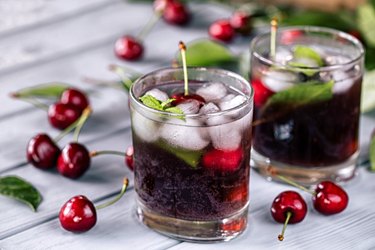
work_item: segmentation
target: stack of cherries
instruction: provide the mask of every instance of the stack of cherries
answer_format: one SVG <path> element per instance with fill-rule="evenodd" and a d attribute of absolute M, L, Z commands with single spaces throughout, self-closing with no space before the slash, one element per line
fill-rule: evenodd
<path fill-rule="evenodd" d="M 338 185 L 330 181 L 324 181 L 319 183 L 316 187 L 314 191 L 309 190 L 302 186 L 301 186 L 282 176 L 277 176 L 282 180 L 303 190 L 311 194 L 313 203 L 315 210 L 324 215 L 333 215 L 342 212 L 347 207 L 349 198 L 346 192 Z M 274 220 L 280 223 L 285 223 L 282 232 L 278 237 L 281 242 L 284 238 L 284 234 L 287 224 L 292 224 L 301 222 L 305 217 L 307 213 L 307 206 L 305 201 L 299 193 L 290 190 L 280 193 L 274 200 L 271 207 L 271 213 Z"/>
<path fill-rule="evenodd" d="M 118 39 L 115 44 L 114 51 L 116 56 L 121 59 L 126 60 L 134 61 L 140 59 L 142 56 L 144 51 L 143 40 L 155 25 L 162 16 L 163 20 L 172 25 L 182 26 L 188 23 L 191 15 L 187 5 L 183 3 L 178 0 L 154 0 L 154 12 L 153 16 L 141 31 L 137 37 L 126 35 Z"/>

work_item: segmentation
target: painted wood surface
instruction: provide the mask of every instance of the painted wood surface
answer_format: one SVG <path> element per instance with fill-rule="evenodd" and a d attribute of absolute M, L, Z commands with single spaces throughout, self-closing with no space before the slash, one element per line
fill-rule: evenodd
<path fill-rule="evenodd" d="M 192 249 L 370 249 L 375 247 L 375 209 L 373 205 L 375 188 L 374 177 L 362 167 L 357 178 L 346 186 L 350 196 L 350 205 L 345 212 L 337 216 L 325 217 L 311 211 L 303 223 L 289 227 L 284 242 L 280 244 L 276 238 L 282 226 L 273 222 L 270 217 L 269 208 L 274 197 L 283 190 L 292 188 L 276 183 L 269 183 L 252 171 L 251 180 L 251 200 L 248 228 L 242 236 L 229 243 L 208 245 L 185 243 L 171 239 L 151 231 L 137 222 L 134 211 L 135 201 L 132 174 L 125 166 L 122 157 L 102 156 L 95 158 L 89 171 L 81 180 L 73 181 L 62 177 L 55 171 L 40 171 L 25 162 L 25 148 L 28 140 L 38 132 L 46 132 L 54 136 L 59 133 L 48 125 L 45 112 L 31 108 L 28 104 L 8 98 L 9 93 L 35 84 L 56 81 L 65 82 L 90 91 L 90 98 L 94 111 L 80 138 L 90 150 L 107 149 L 124 150 L 131 142 L 130 122 L 126 95 L 121 91 L 96 87 L 83 83 L 82 78 L 88 76 L 101 79 L 118 80 L 107 68 L 110 63 L 125 65 L 143 73 L 169 65 L 176 51 L 178 40 L 188 41 L 205 36 L 208 24 L 214 20 L 230 15 L 230 10 L 218 5 L 193 5 L 194 21 L 186 28 L 173 27 L 160 22 L 145 41 L 146 51 L 144 59 L 135 63 L 124 63 L 113 56 L 113 44 L 116 38 L 124 34 L 136 34 L 149 17 L 152 9 L 150 5 L 116 0 L 47 1 L 43 0 L 2 0 L 0 4 L 0 43 L 0 175 L 18 175 L 27 179 L 42 192 L 44 199 L 37 213 L 33 213 L 26 207 L 5 197 L 0 197 L 0 249 Z M 85 234 L 71 234 L 61 229 L 57 217 L 59 209 L 66 200 L 77 194 L 84 194 L 98 204 L 118 194 L 123 176 L 130 177 L 130 189 L 118 204 L 100 211 L 97 227 Z M 375 125 L 374 116 L 362 116 L 361 133 L 362 157 L 366 158 L 369 136 Z M 237 52 L 245 50 L 248 45 L 247 39 L 238 39 L 230 48 Z M 69 135 L 60 145 L 66 144 L 70 139 Z M 306 193 L 306 199 L 311 201 Z"/>

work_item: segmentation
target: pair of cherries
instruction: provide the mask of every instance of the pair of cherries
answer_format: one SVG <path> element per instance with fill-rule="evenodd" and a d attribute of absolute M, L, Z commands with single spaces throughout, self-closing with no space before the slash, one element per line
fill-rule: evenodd
<path fill-rule="evenodd" d="M 185 25 L 189 21 L 190 17 L 190 13 L 186 5 L 181 2 L 177 0 L 154 0 L 154 15 L 161 16 L 167 23 L 180 26 Z M 138 37 L 138 38 L 128 35 L 126 35 L 118 39 L 115 44 L 114 51 L 116 56 L 121 59 L 128 60 L 132 61 L 140 59 L 144 51 L 144 47 L 142 43 L 142 38 Z M 152 26 L 154 26 L 156 22 L 159 18 L 155 18 L 155 22 L 152 18 L 152 23 L 146 24 L 145 28 L 148 33 Z"/>
<path fill-rule="evenodd" d="M 284 238 L 284 234 L 287 223 L 292 224 L 300 222 L 304 219 L 307 213 L 307 206 L 305 201 L 300 194 L 294 191 L 284 191 L 277 196 L 273 202 L 271 208 L 271 213 L 274 220 L 280 223 L 284 223 L 284 227 L 282 233 L 278 237 L 281 242 Z M 324 215 L 333 215 L 342 212 L 347 207 L 349 198 L 346 192 L 341 187 L 330 181 L 324 181 L 318 184 L 314 192 L 308 192 L 313 195 L 312 199 L 315 210 Z"/>
<path fill-rule="evenodd" d="M 53 139 L 48 135 L 44 133 L 36 135 L 29 141 L 26 154 L 28 162 L 40 169 L 50 169 L 56 166 L 59 173 L 66 177 L 74 179 L 78 178 L 84 174 L 88 169 L 90 165 L 90 156 L 88 151 L 85 146 L 76 142 L 69 143 L 61 150 Z M 63 92 L 60 101 L 50 106 L 48 113 L 50 121 L 54 126 L 62 129 L 66 129 L 80 118 L 81 115 L 88 115 L 84 110 L 90 111 L 88 107 L 89 103 L 85 94 L 76 89 L 69 88 Z"/>
<path fill-rule="evenodd" d="M 209 28 L 208 32 L 211 38 L 224 42 L 229 42 L 235 37 L 236 33 L 243 35 L 250 35 L 252 31 L 252 18 L 250 14 L 246 12 L 242 11 L 237 11 L 233 13 L 230 19 L 224 19 L 218 20 L 211 24 Z"/>

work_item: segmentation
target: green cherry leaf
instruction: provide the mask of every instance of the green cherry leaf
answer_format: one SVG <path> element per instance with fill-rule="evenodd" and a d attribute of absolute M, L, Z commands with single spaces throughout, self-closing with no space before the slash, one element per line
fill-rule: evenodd
<path fill-rule="evenodd" d="M 14 93 L 13 92 L 13 96 L 22 98 L 23 97 L 31 97 L 52 98 L 59 98 L 62 94 L 69 86 L 68 84 L 62 83 L 46 83 L 48 84 L 43 84 L 27 88 L 22 89 Z"/>
<path fill-rule="evenodd" d="M 200 39 L 187 44 L 186 56 L 187 58 L 187 65 L 194 67 L 201 67 L 222 66 L 228 64 L 234 63 L 238 62 L 239 58 L 231 52 L 228 48 L 221 44 L 207 39 Z M 180 53 L 177 53 L 177 57 L 176 59 L 181 66 L 181 57 Z"/>
<path fill-rule="evenodd" d="M 42 200 L 42 197 L 38 190 L 29 183 L 19 177 L 15 176 L 6 176 L 4 177 L 0 177 L 0 194 L 17 200 L 22 202 L 26 204 L 35 212 Z"/>
<path fill-rule="evenodd" d="M 375 47 L 375 28 L 374 30 L 375 24 L 375 8 L 369 4 L 363 4 L 357 8 L 357 13 L 358 21 L 357 19 L 358 26 L 366 41 L 370 47 Z"/>
<path fill-rule="evenodd" d="M 361 107 L 361 112 L 364 113 L 369 112 L 375 109 L 375 70 L 371 70 L 373 71 L 366 72 L 363 79 L 362 86 Z"/>
<path fill-rule="evenodd" d="M 158 110 L 163 110 L 163 108 L 159 100 L 158 100 L 154 97 L 150 95 L 145 95 L 141 97 L 140 98 L 140 99 L 144 105 L 145 105 L 151 108 Z"/>
<path fill-rule="evenodd" d="M 370 171 L 375 172 L 375 136 L 372 136 L 370 143 L 369 153 L 370 167 Z"/>
<path fill-rule="evenodd" d="M 324 62 L 320 54 L 313 49 L 307 46 L 297 45 L 294 49 L 294 58 L 308 58 L 314 60 L 317 64 L 319 66 L 323 66 L 324 64 Z"/>

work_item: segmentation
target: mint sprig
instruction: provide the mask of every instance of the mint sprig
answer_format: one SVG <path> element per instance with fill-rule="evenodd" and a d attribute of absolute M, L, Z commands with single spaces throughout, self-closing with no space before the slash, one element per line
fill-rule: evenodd
<path fill-rule="evenodd" d="M 154 97 L 150 95 L 145 95 L 139 98 L 142 102 L 145 105 L 151 108 L 158 110 L 176 114 L 184 114 L 184 112 L 178 107 L 169 106 L 171 105 L 169 104 L 175 100 L 175 99 L 172 98 L 162 102 L 158 100 Z"/>
<path fill-rule="evenodd" d="M 316 62 L 319 67 L 324 66 L 324 62 L 320 54 L 310 47 L 306 46 L 298 45 L 294 47 L 294 54 L 293 58 L 297 58 L 295 59 L 302 58 L 307 58 L 311 59 Z"/>

